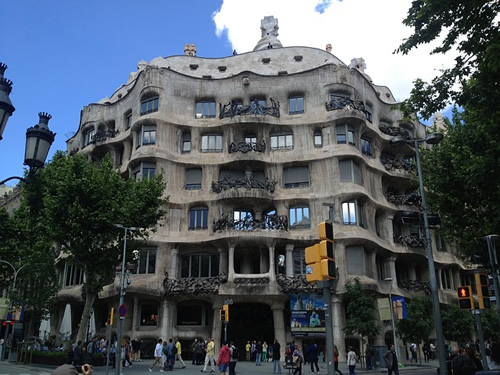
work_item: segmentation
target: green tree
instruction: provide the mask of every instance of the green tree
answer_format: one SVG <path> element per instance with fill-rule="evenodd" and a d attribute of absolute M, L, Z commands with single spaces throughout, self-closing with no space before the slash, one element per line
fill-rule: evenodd
<path fill-rule="evenodd" d="M 397 321 L 397 333 L 405 342 L 414 342 L 419 346 L 421 343 L 426 341 L 434 328 L 432 308 L 432 303 L 430 297 L 414 297 L 407 301 L 407 319 L 402 319 Z"/>
<path fill-rule="evenodd" d="M 457 305 L 453 304 L 449 305 L 443 306 L 441 310 L 441 314 L 443 330 L 444 335 L 447 340 L 461 342 L 465 342 L 471 339 L 474 328 L 474 318 L 469 311 L 461 310 Z"/>
<path fill-rule="evenodd" d="M 498 320 L 496 309 L 494 307 L 487 309 L 481 311 L 481 322 L 483 330 L 484 337 L 487 341 L 489 338 L 492 342 L 500 340 L 500 324 Z"/>
<path fill-rule="evenodd" d="M 379 333 L 380 328 L 375 317 L 376 310 L 373 297 L 365 290 L 358 277 L 353 280 L 349 280 L 345 285 L 346 291 L 344 295 L 344 300 L 347 301 L 346 306 L 346 320 L 344 328 L 345 335 L 358 335 L 362 338 L 375 336 Z"/>
<path fill-rule="evenodd" d="M 129 232 L 130 244 L 128 256 L 138 244 L 134 239 L 146 239 L 165 213 L 162 207 L 166 200 L 162 197 L 166 186 L 160 175 L 142 179 L 139 183 L 132 179 L 125 179 L 114 169 L 111 158 L 107 156 L 97 164 L 82 155 L 71 156 L 58 151 L 48 165 L 37 173 L 25 196 L 28 203 L 34 210 L 43 226 L 46 239 L 56 244 L 57 249 L 68 256 L 65 260 L 83 270 L 85 274 L 85 282 L 83 286 L 85 303 L 79 328 L 77 339 L 83 338 L 90 312 L 98 292 L 114 278 L 116 265 L 121 264 L 122 244 L 124 232 L 113 225 L 118 223 L 128 227 L 137 227 L 137 231 Z"/>
<path fill-rule="evenodd" d="M 409 100 L 405 101 L 405 106 L 411 114 L 419 110 L 425 118 L 429 118 L 432 114 L 444 108 L 450 100 L 462 106 L 471 100 L 470 93 L 467 86 L 471 79 L 482 81 L 488 79 L 497 86 L 500 68 L 500 37 L 499 24 L 496 18 L 500 9 L 499 1 L 481 0 L 474 1 L 466 0 L 443 1 L 439 0 L 414 0 L 403 23 L 413 29 L 413 34 L 402 42 L 396 52 L 406 54 L 420 45 L 434 42 L 439 39 L 438 45 L 432 50 L 431 54 L 440 54 L 449 52 L 454 49 L 458 52 L 454 66 L 444 68 L 429 84 L 420 79 L 416 81 Z M 495 91 L 489 93 L 498 99 L 498 86 Z"/>

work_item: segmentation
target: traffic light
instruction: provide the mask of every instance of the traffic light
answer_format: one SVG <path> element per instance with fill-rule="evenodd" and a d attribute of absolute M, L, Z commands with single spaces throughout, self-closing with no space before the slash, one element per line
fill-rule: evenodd
<path fill-rule="evenodd" d="M 474 303 L 474 301 L 472 291 L 472 287 L 470 286 L 462 286 L 457 288 L 458 296 L 459 308 L 465 310 L 471 310 L 475 308 Z"/>
<path fill-rule="evenodd" d="M 228 304 L 224 304 L 223 306 L 223 310 L 225 314 L 225 321 L 228 322 L 229 322 L 229 306 Z"/>
<path fill-rule="evenodd" d="M 319 225 L 319 235 L 321 242 L 305 249 L 306 275 L 307 282 L 321 281 L 327 279 L 336 279 L 336 265 L 334 257 L 333 230 L 332 224 L 328 222 L 321 222 Z"/>
<path fill-rule="evenodd" d="M 113 325 L 114 317 L 115 308 L 113 306 L 110 310 L 110 312 L 108 318 L 108 325 L 112 326 Z"/>
<path fill-rule="evenodd" d="M 479 304 L 479 309 L 491 308 L 490 296 L 489 298 L 488 278 L 487 274 L 481 273 L 475 273 L 475 280 L 477 293 Z"/>

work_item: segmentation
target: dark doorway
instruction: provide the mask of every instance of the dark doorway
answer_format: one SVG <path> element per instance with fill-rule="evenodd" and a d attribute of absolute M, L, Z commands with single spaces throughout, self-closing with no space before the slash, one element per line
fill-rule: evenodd
<path fill-rule="evenodd" d="M 266 342 L 269 346 L 274 342 L 274 330 L 273 313 L 269 306 L 265 304 L 235 304 L 229 306 L 229 319 L 227 335 L 228 341 L 233 341 L 238 348 L 239 355 L 239 359 L 245 360 L 245 346 L 248 341 L 257 341 Z M 224 338 L 224 329 L 221 333 L 222 342 Z"/>

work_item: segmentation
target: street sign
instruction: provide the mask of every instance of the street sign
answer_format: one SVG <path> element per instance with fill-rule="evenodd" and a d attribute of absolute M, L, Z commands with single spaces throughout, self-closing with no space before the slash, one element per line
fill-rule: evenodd
<path fill-rule="evenodd" d="M 119 306 L 119 314 L 120 318 L 124 318 L 126 316 L 127 312 L 127 308 L 125 304 L 123 304 Z"/>
<path fill-rule="evenodd" d="M 233 304 L 233 300 L 231 299 L 225 299 L 224 301 L 224 305 L 231 305 Z"/>

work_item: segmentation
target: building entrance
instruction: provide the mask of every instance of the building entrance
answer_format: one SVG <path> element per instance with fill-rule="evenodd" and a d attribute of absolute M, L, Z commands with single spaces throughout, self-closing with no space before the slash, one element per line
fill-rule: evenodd
<path fill-rule="evenodd" d="M 272 311 L 268 305 L 255 303 L 256 304 L 235 304 L 229 306 L 229 321 L 227 329 L 227 337 L 229 342 L 233 340 L 239 351 L 239 359 L 245 360 L 245 346 L 248 340 L 249 342 L 258 341 L 265 342 L 270 346 L 274 340 L 274 324 Z M 221 333 L 222 342 L 224 338 L 224 329 Z"/>

